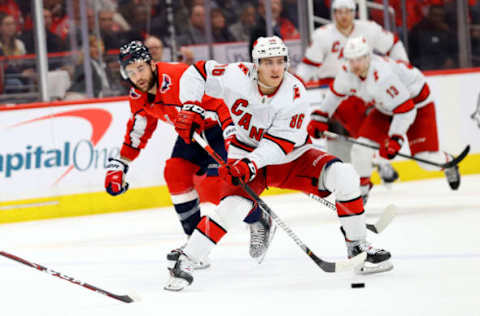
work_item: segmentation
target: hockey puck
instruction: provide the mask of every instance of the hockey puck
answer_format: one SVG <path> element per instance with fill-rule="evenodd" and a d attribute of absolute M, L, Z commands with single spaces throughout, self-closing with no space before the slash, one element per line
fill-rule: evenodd
<path fill-rule="evenodd" d="M 351 288 L 363 288 L 365 287 L 365 283 L 351 283 Z"/>

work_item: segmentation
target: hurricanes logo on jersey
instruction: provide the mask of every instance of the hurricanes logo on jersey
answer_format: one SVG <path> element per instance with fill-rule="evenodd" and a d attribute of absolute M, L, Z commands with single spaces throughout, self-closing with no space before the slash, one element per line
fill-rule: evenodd
<path fill-rule="evenodd" d="M 169 90 L 172 83 L 171 78 L 166 74 L 162 74 L 162 82 L 160 86 L 160 91 L 162 94 Z"/>
<path fill-rule="evenodd" d="M 293 100 L 298 99 L 296 98 L 300 98 L 300 91 L 299 87 L 295 85 L 294 88 L 294 96 Z"/>

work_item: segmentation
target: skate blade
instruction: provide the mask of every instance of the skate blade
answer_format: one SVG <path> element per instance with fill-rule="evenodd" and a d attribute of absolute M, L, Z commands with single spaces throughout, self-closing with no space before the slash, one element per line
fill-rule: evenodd
<path fill-rule="evenodd" d="M 177 292 L 182 290 L 187 286 L 190 284 L 185 280 L 180 278 L 178 278 L 171 276 L 167 285 L 165 287 L 164 285 L 164 290 Z"/>
<path fill-rule="evenodd" d="M 210 263 L 203 261 L 198 261 L 194 263 L 193 268 L 195 270 L 203 270 L 208 268 L 212 265 Z"/>
<path fill-rule="evenodd" d="M 363 275 L 370 274 L 380 273 L 389 271 L 393 269 L 393 264 L 388 260 L 377 264 L 373 264 L 368 262 L 364 262 L 364 264 L 356 267 L 354 271 L 357 274 Z"/>
<path fill-rule="evenodd" d="M 264 252 L 259 256 L 255 258 L 254 259 L 258 262 L 256 263 L 261 264 L 263 261 L 271 245 L 271 243 L 276 232 L 277 228 L 278 227 L 274 224 L 272 224 L 271 227 L 267 246 Z"/>

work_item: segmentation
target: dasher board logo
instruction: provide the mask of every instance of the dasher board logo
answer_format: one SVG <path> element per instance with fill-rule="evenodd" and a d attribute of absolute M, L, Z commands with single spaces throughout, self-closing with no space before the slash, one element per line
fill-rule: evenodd
<path fill-rule="evenodd" d="M 476 108 L 472 114 L 471 114 L 470 118 L 477 124 L 478 128 L 480 128 L 480 94 L 479 94 L 477 99 L 477 103 Z"/>
<path fill-rule="evenodd" d="M 119 149 L 100 149 L 96 148 L 97 144 L 103 137 L 110 126 L 112 121 L 112 114 L 103 109 L 94 108 L 90 109 L 81 109 L 66 111 L 23 121 L 7 127 L 7 129 L 12 129 L 43 121 L 54 119 L 69 118 L 77 118 L 88 122 L 91 127 L 91 134 L 90 138 L 81 139 L 77 141 L 66 141 L 57 145 L 44 145 L 26 144 L 23 150 L 14 152 L 0 153 L 0 174 L 3 173 L 5 178 L 13 178 L 17 172 L 42 169 L 67 168 L 55 181 L 54 185 L 58 183 L 74 169 L 80 171 L 85 171 L 93 168 L 104 167 L 107 159 L 110 155 L 114 156 L 118 153 Z"/>

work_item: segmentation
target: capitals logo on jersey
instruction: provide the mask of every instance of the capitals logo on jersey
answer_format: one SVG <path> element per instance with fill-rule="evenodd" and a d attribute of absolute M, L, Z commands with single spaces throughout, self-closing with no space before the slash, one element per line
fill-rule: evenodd
<path fill-rule="evenodd" d="M 142 96 L 140 94 L 136 92 L 134 88 L 132 87 L 130 90 L 130 97 L 133 99 L 138 99 Z"/>
<path fill-rule="evenodd" d="M 160 91 L 162 94 L 169 90 L 171 85 L 172 85 L 172 81 L 170 77 L 166 74 L 162 74 L 162 81 L 160 85 Z"/>

